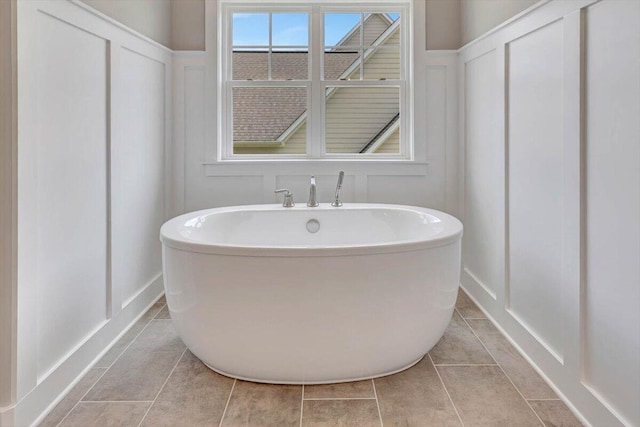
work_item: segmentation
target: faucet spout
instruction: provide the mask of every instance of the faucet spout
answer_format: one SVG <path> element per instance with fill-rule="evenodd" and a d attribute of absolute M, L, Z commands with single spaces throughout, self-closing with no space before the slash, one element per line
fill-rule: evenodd
<path fill-rule="evenodd" d="M 308 208 L 309 207 L 315 207 L 319 206 L 319 204 L 317 200 L 317 191 L 315 177 L 311 176 L 310 182 L 309 199 L 307 203 Z"/>
<path fill-rule="evenodd" d="M 336 188 L 335 196 L 334 200 L 331 204 L 331 206 L 336 207 L 340 207 L 344 204 L 340 201 L 340 194 L 343 182 L 344 176 L 344 172 L 340 171 Z"/>

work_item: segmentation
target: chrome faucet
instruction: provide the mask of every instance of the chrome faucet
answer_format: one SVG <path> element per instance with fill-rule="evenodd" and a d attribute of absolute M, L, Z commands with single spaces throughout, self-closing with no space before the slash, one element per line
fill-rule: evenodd
<path fill-rule="evenodd" d="M 295 205 L 294 201 L 293 200 L 293 194 L 287 189 L 278 189 L 273 192 L 275 193 L 284 193 L 284 198 L 282 206 L 286 208 L 294 207 Z"/>
<path fill-rule="evenodd" d="M 316 191 L 316 184 L 315 177 L 311 176 L 310 182 L 309 199 L 307 203 L 308 208 L 309 207 L 315 207 L 319 206 L 319 204 L 317 200 Z"/>
<path fill-rule="evenodd" d="M 340 200 L 340 194 L 344 177 L 344 172 L 340 171 L 337 184 L 334 201 L 330 205 L 334 207 L 339 207 L 343 205 L 343 204 Z"/>

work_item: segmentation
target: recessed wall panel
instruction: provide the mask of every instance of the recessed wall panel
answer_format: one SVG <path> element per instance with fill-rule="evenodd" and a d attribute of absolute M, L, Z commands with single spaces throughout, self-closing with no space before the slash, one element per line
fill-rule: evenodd
<path fill-rule="evenodd" d="M 584 305 L 583 381 L 627 421 L 627 425 L 640 425 L 640 303 L 640 63 L 637 56 L 640 51 L 640 2 L 633 0 L 606 0 L 589 7 L 586 11 L 586 98 L 586 242 Z"/>
<path fill-rule="evenodd" d="M 62 360 L 106 319 L 107 255 L 107 43 L 102 39 L 58 19 L 39 13 L 38 17 L 38 50 L 32 53 L 38 60 L 35 120 L 28 124 L 38 129 L 34 135 L 35 141 L 25 141 L 21 148 L 24 162 L 35 162 L 35 193 L 21 193 L 21 197 L 36 197 L 36 221 L 29 226 L 38 230 L 33 234 L 35 253 L 20 261 L 31 265 L 37 278 L 37 313 L 22 313 L 38 317 L 37 376 L 42 377 Z"/>
<path fill-rule="evenodd" d="M 562 359 L 563 349 L 563 244 L 564 140 L 563 87 L 563 21 L 557 21 L 532 32 L 508 44 L 508 83 L 507 88 L 508 110 L 508 206 L 509 276 L 508 280 L 509 308 L 526 329 L 531 333 L 558 358 Z"/>
<path fill-rule="evenodd" d="M 487 291 L 495 297 L 497 286 L 504 282 L 504 268 L 503 261 L 504 243 L 503 239 L 504 221 L 503 207 L 504 203 L 504 161 L 503 140 L 500 134 L 498 100 L 498 83 L 496 73 L 496 52 L 494 50 L 464 63 L 465 103 L 466 126 L 465 131 L 464 231 L 463 248 L 463 267 L 475 277 Z"/>
<path fill-rule="evenodd" d="M 194 202 L 199 204 L 191 205 L 190 210 L 195 210 L 229 206 L 259 204 L 263 203 L 263 180 L 262 176 L 214 176 L 207 181 L 198 189 L 202 192 L 203 196 Z M 300 194 L 298 201 L 302 200 Z"/>
<path fill-rule="evenodd" d="M 117 82 L 118 88 L 114 102 L 116 130 L 112 152 L 112 174 L 113 178 L 112 199 L 112 258 L 114 286 L 119 286 L 121 303 L 125 304 L 140 291 L 161 272 L 161 248 L 159 240 L 159 230 L 165 219 L 165 69 L 162 63 L 126 48 L 120 48 L 120 71 Z"/>
<path fill-rule="evenodd" d="M 368 186 L 367 197 L 367 202 L 372 203 L 386 203 L 417 206 L 434 207 L 433 201 L 429 199 L 426 189 L 428 181 L 428 177 L 420 176 L 393 176 L 369 175 L 367 181 Z"/>
<path fill-rule="evenodd" d="M 426 106 L 427 104 L 426 117 L 427 122 L 426 131 L 426 135 L 428 154 L 429 158 L 446 158 L 447 131 L 447 104 L 449 101 L 447 91 L 447 66 L 428 66 L 426 72 L 427 91 L 426 96 Z M 429 172 L 434 173 L 431 177 L 442 183 L 446 183 L 446 167 L 444 161 L 442 166 L 434 163 L 429 165 Z M 446 193 L 443 191 L 438 194 L 429 194 L 429 206 L 438 209 L 446 210 L 445 203 Z M 414 137 L 418 138 L 421 136 L 417 135 Z"/>

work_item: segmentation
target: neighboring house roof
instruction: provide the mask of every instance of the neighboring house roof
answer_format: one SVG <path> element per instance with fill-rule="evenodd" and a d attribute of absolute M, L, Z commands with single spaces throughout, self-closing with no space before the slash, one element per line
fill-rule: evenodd
<path fill-rule="evenodd" d="M 259 142 L 275 141 L 306 110 L 307 93 L 305 88 L 276 88 L 252 87 L 250 88 L 234 88 L 234 124 L 233 135 L 234 141 Z M 235 79 L 246 80 L 267 80 L 267 52 L 240 51 L 233 53 L 233 70 Z M 282 79 L 306 79 L 308 54 L 304 52 L 280 52 L 272 54 L 272 70 L 273 78 Z M 334 79 L 341 75 L 358 57 L 358 52 L 332 53 L 325 54 L 325 71 L 328 78 Z"/>
<path fill-rule="evenodd" d="M 234 107 L 233 138 L 235 143 L 266 145 L 283 144 L 289 135 L 305 120 L 307 95 L 306 88 L 256 87 L 234 87 L 233 91 Z M 268 80 L 268 56 L 266 51 L 241 51 L 233 51 L 233 79 L 238 80 Z M 272 78 L 279 80 L 293 80 L 306 79 L 308 70 L 308 52 L 289 51 L 287 52 L 273 52 L 271 56 Z M 336 79 L 348 77 L 359 66 L 356 62 L 360 54 L 353 50 L 332 50 L 324 53 L 325 75 L 328 79 Z M 365 18 L 365 45 L 372 45 L 376 42 L 384 41 L 397 26 L 392 27 L 394 23 L 384 14 L 371 14 Z M 362 152 L 368 151 L 372 146 L 377 146 L 381 137 L 387 134 L 387 130 L 398 120 L 394 116 L 379 132 L 375 132 L 372 139 L 367 143 Z M 352 40 L 359 40 L 360 25 L 356 25 L 339 43 L 343 45 L 351 44 Z"/>

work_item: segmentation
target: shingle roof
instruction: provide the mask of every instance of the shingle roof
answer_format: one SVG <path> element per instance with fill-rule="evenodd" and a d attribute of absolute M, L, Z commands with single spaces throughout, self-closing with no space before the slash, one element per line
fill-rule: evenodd
<path fill-rule="evenodd" d="M 275 141 L 306 109 L 306 88 L 279 88 L 253 87 L 249 88 L 235 87 L 233 91 L 234 124 L 233 129 L 233 141 L 254 142 Z M 267 52 L 261 51 L 240 51 L 233 53 L 233 74 L 235 80 L 264 80 L 268 79 Z M 307 79 L 307 52 L 273 52 L 272 57 L 272 79 Z M 358 52 L 330 52 L 325 55 L 325 71 L 327 79 L 336 79 L 358 58 Z"/>

